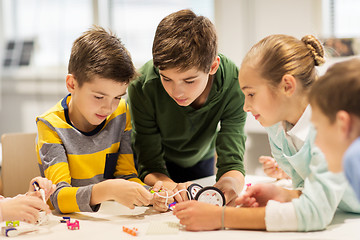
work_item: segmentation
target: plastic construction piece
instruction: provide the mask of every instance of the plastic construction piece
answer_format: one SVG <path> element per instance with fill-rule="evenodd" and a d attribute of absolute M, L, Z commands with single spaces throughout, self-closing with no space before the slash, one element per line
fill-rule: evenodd
<path fill-rule="evenodd" d="M 199 191 L 195 197 L 195 200 L 202 202 L 205 202 L 213 205 L 220 206 L 224 206 L 226 202 L 225 201 L 225 197 L 221 190 L 218 189 L 218 188 L 210 186 L 200 189 Z"/>
<path fill-rule="evenodd" d="M 175 208 L 176 202 L 172 202 L 174 203 L 169 204 L 168 208 L 171 210 L 174 210 Z"/>
<path fill-rule="evenodd" d="M 201 185 L 194 183 L 189 186 L 187 190 L 188 190 L 192 199 L 197 201 L 204 202 L 219 206 L 224 206 L 226 202 L 225 201 L 225 197 L 221 190 L 213 186 L 203 187 Z"/>
<path fill-rule="evenodd" d="M 9 232 L 10 233 L 10 236 L 13 234 L 11 233 L 10 232 L 11 231 L 17 231 L 17 229 L 13 227 L 9 226 L 6 227 L 2 227 L 1 230 L 2 235 L 9 237 Z"/>
<path fill-rule="evenodd" d="M 138 229 L 134 227 L 134 228 L 131 229 L 124 226 L 123 227 L 123 232 L 125 232 L 133 236 L 138 236 Z"/>
<path fill-rule="evenodd" d="M 19 221 L 6 221 L 6 227 L 16 227 L 20 225 Z"/>
<path fill-rule="evenodd" d="M 36 231 L 39 229 L 34 226 L 30 226 L 32 227 L 16 227 L 18 228 L 12 227 L 2 227 L 1 230 L 2 235 L 6 236 L 7 237 L 12 237 L 17 236 L 21 234 L 31 232 Z"/>
<path fill-rule="evenodd" d="M 78 230 L 80 229 L 79 222 L 80 221 L 76 220 L 73 222 L 67 221 L 67 226 L 69 230 Z"/>
<path fill-rule="evenodd" d="M 69 217 L 61 217 L 63 218 L 59 221 L 62 223 L 67 223 L 68 220 L 69 222 L 71 218 Z"/>
<path fill-rule="evenodd" d="M 149 190 L 151 194 L 152 192 L 152 194 L 156 192 L 155 191 L 151 189 L 153 189 L 152 186 Z M 160 190 L 157 192 L 161 192 L 161 188 Z"/>
<path fill-rule="evenodd" d="M 196 183 L 194 183 L 190 185 L 187 189 L 190 194 L 191 198 L 192 201 L 193 199 L 194 201 L 195 197 L 199 191 L 199 190 L 203 188 L 202 186 Z"/>

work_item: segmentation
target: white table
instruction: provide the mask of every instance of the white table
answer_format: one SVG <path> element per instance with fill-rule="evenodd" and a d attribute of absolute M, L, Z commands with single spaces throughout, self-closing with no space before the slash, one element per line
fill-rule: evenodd
<path fill-rule="evenodd" d="M 184 230 L 180 230 L 176 233 L 168 234 L 158 234 L 150 235 L 146 233 L 151 226 L 170 223 L 174 225 L 180 221 L 170 212 L 162 213 L 155 212 L 151 207 L 136 207 L 133 211 L 115 202 L 104 202 L 97 213 L 78 213 L 68 214 L 71 218 L 79 220 L 80 224 L 80 230 L 68 230 L 65 223 L 60 223 L 61 216 L 50 215 L 48 225 L 40 226 L 38 232 L 24 234 L 14 238 L 17 239 L 35 239 L 39 240 L 44 239 L 48 240 L 59 239 L 63 240 L 72 239 L 135 239 L 164 240 L 209 239 L 219 240 L 244 239 L 288 240 L 291 239 L 297 240 L 312 239 L 322 240 L 339 239 L 360 239 L 360 215 L 337 212 L 331 225 L 324 231 L 303 233 L 297 232 L 274 232 L 258 231 L 236 230 L 226 230 L 194 232 L 189 232 Z M 246 182 L 256 183 L 273 181 L 272 179 L 264 177 L 248 176 Z M 123 225 L 130 228 L 137 227 L 139 230 L 139 235 L 135 237 L 128 234 L 122 231 Z M 215 181 L 215 177 L 210 177 L 194 181 L 204 186 L 212 185 Z M 26 226 L 26 223 L 21 223 L 21 226 Z M 3 227 L 5 223 L 1 223 Z"/>

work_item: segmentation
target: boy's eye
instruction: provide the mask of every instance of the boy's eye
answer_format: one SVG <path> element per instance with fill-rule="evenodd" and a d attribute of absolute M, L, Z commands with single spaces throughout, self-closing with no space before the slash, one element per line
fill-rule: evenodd
<path fill-rule="evenodd" d="M 163 81 L 169 82 L 171 80 L 163 77 L 163 79 L 162 77 Z"/>
<path fill-rule="evenodd" d="M 193 81 L 186 81 L 187 84 L 191 84 L 195 82 Z"/>
<path fill-rule="evenodd" d="M 101 100 L 99 99 L 103 99 L 103 97 L 101 96 L 94 96 L 95 98 Z"/>
<path fill-rule="evenodd" d="M 115 97 L 116 100 L 121 100 L 121 97 Z"/>
<path fill-rule="evenodd" d="M 249 97 L 252 97 L 256 94 L 253 93 L 248 94 Z"/>

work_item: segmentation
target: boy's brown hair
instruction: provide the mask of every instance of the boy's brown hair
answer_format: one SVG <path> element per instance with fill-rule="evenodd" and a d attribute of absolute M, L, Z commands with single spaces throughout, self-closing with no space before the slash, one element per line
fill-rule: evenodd
<path fill-rule="evenodd" d="M 360 58 L 354 58 L 352 59 L 335 64 L 328 69 L 327 72 L 316 81 L 310 90 L 309 97 L 310 104 L 317 107 L 322 111 L 324 115 L 328 117 L 331 123 L 334 123 L 338 111 L 343 110 L 360 118 Z"/>
<path fill-rule="evenodd" d="M 154 66 L 158 67 L 160 70 L 171 69 L 173 68 L 185 71 L 194 67 L 206 73 L 210 72 L 210 68 L 217 55 L 217 36 L 215 28 L 211 21 L 207 18 L 203 16 L 198 16 L 190 10 L 186 9 L 171 14 L 165 17 L 159 24 L 156 31 L 154 39 L 152 51 Z"/>
<path fill-rule="evenodd" d="M 136 77 L 136 71 L 129 53 L 121 42 L 121 40 L 111 33 L 98 26 L 94 26 L 85 32 L 77 39 L 75 41 L 71 50 L 71 54 L 68 67 L 68 73 L 73 75 L 77 81 L 80 87 L 81 87 L 83 83 L 92 81 L 95 76 L 113 80 L 117 82 L 123 82 L 127 83 Z"/>
<path fill-rule="evenodd" d="M 315 66 L 319 66 L 325 62 L 324 57 L 324 51 L 320 42 L 313 35 L 306 35 L 300 40 L 294 37 L 287 35 L 278 34 L 276 35 L 271 35 L 266 37 L 253 46 L 244 58 L 242 65 L 249 64 L 259 66 L 258 70 L 263 78 L 269 80 L 270 86 L 276 87 L 281 82 L 282 78 L 286 73 L 291 75 L 301 82 L 305 91 L 316 80 L 317 76 Z"/>

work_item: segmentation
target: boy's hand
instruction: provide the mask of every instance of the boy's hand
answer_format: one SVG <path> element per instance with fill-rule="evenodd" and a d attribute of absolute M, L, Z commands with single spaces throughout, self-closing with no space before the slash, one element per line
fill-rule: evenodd
<path fill-rule="evenodd" d="M 174 197 L 168 198 L 165 197 L 169 196 L 173 195 L 173 192 L 171 191 L 166 190 L 163 186 L 162 180 L 155 183 L 156 184 L 152 187 L 152 191 L 154 191 L 154 193 L 152 193 L 153 197 L 151 201 L 151 203 L 156 211 L 165 212 L 168 210 L 168 204 L 174 202 Z"/>
<path fill-rule="evenodd" d="M 23 195 L 13 198 L 0 201 L 0 208 L 1 206 L 3 220 L 10 220 L 8 221 L 15 220 L 24 221 L 30 223 L 35 223 L 38 219 L 40 210 L 43 210 L 50 214 L 49 206 L 45 203 L 40 198 L 32 196 Z"/>
<path fill-rule="evenodd" d="M 185 225 L 186 230 L 195 231 L 213 230 L 221 228 L 221 220 L 222 208 L 217 206 L 202 202 L 194 201 L 184 201 L 186 202 L 177 203 L 173 213 L 180 220 L 180 224 Z"/>
<path fill-rule="evenodd" d="M 235 200 L 237 205 L 241 205 L 247 207 L 262 207 L 266 206 L 267 202 L 270 200 L 274 200 L 280 202 L 286 202 L 291 201 L 291 199 L 300 191 L 288 190 L 280 187 L 270 183 L 263 184 L 258 184 L 248 187 L 244 194 L 243 194 Z"/>
<path fill-rule="evenodd" d="M 56 185 L 52 184 L 52 181 L 42 177 L 34 177 L 30 182 L 29 186 L 29 190 L 27 193 L 27 195 L 34 196 L 36 196 L 42 199 L 40 192 L 36 191 L 35 190 L 33 184 L 35 182 L 37 182 L 39 184 L 40 188 L 44 190 L 45 194 L 45 201 L 47 201 L 52 193 L 55 191 L 56 187 Z"/>
<path fill-rule="evenodd" d="M 112 180 L 108 180 L 110 184 L 108 190 L 111 191 L 111 199 L 112 199 L 129 208 L 133 209 L 137 206 L 146 206 L 150 204 L 152 198 L 152 194 L 140 184 L 138 183 L 122 179 L 114 179 Z"/>
<path fill-rule="evenodd" d="M 181 202 L 185 201 L 190 200 L 188 196 L 187 189 L 187 188 L 194 183 L 189 181 L 184 183 L 179 183 L 172 189 L 173 193 L 177 193 L 178 191 L 183 190 L 183 191 L 180 192 L 174 196 L 174 197 L 177 202 Z M 182 189 L 186 189 L 184 190 Z"/>
<path fill-rule="evenodd" d="M 238 196 L 238 194 L 235 187 L 238 184 L 235 178 L 231 177 L 223 177 L 219 179 L 219 180 L 214 186 L 223 192 L 225 196 L 226 204 L 228 206 L 235 206 L 235 200 Z"/>
<path fill-rule="evenodd" d="M 277 162 L 272 157 L 266 156 L 261 156 L 260 158 L 259 156 L 259 161 L 262 165 L 264 172 L 267 176 L 279 179 L 284 179 L 282 178 L 290 179 L 290 177 L 279 167 Z"/>

